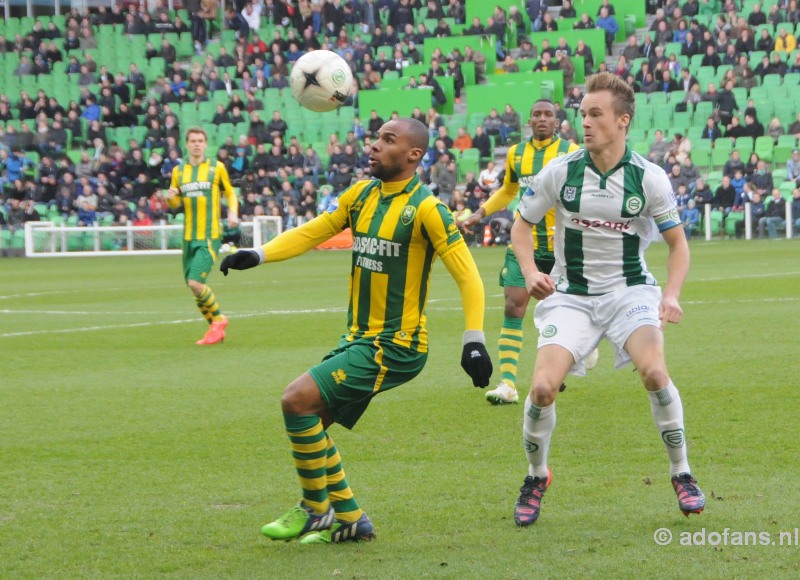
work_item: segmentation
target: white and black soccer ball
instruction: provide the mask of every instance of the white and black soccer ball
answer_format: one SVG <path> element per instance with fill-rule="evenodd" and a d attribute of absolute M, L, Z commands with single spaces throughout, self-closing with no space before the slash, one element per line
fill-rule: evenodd
<path fill-rule="evenodd" d="M 325 112 L 332 111 L 343 105 L 350 94 L 353 81 L 352 73 L 349 66 L 344 59 L 334 52 L 327 50 L 315 50 L 307 53 L 298 59 L 292 67 L 290 78 L 292 94 L 301 106 L 316 112 Z"/>

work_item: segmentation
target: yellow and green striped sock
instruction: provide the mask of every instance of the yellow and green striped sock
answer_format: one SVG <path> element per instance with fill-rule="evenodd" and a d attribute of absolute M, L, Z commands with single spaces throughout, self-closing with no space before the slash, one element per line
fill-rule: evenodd
<path fill-rule="evenodd" d="M 341 458 L 331 438 L 327 435 L 327 486 L 328 496 L 335 511 L 337 519 L 346 522 L 357 522 L 364 513 L 360 508 L 346 480 Z"/>
<path fill-rule="evenodd" d="M 214 321 L 219 321 L 223 318 L 215 296 L 210 287 L 206 285 L 200 295 L 201 296 L 196 297 L 196 302 L 204 318 L 210 323 Z"/>
<path fill-rule="evenodd" d="M 516 378 L 518 367 L 518 362 L 523 342 L 522 319 L 516 318 L 504 317 L 503 324 L 498 345 L 501 376 L 501 380 L 506 382 L 515 387 Z"/>
<path fill-rule="evenodd" d="M 284 414 L 285 425 L 290 440 L 293 459 L 299 477 L 302 490 L 303 501 L 315 514 L 326 514 L 330 506 L 327 488 L 328 481 L 326 471 L 326 464 L 328 460 L 328 449 L 327 436 L 318 415 L 296 415 Z"/>

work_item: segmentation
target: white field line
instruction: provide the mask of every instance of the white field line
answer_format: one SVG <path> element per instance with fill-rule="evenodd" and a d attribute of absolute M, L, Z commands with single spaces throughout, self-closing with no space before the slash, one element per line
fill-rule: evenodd
<path fill-rule="evenodd" d="M 183 319 L 152 321 L 144 321 L 135 323 L 87 326 L 62 329 L 54 329 L 0 333 L 0 338 L 10 338 L 37 335 L 64 334 L 146 327 L 152 326 L 197 323 L 199 319 L 194 317 L 189 319 Z M 232 318 L 251 318 L 282 315 L 298 315 L 336 313 L 346 312 L 346 308 L 333 308 L 325 309 L 272 310 L 254 312 L 230 313 Z M 683 305 L 730 304 L 740 304 L 774 302 L 797 302 L 800 297 L 786 297 L 782 298 L 764 298 L 703 301 L 682 301 Z M 99 314 L 95 312 L 55 311 L 43 311 L 27 310 L 23 311 L 5 310 L 0 310 L 0 314 L 61 314 L 65 315 L 74 314 L 86 315 Z M 432 311 L 454 311 L 461 310 L 461 306 L 433 306 Z M 430 303 L 453 302 L 460 298 L 431 300 Z M 486 306 L 490 310 L 497 310 L 505 307 L 503 305 Z"/>

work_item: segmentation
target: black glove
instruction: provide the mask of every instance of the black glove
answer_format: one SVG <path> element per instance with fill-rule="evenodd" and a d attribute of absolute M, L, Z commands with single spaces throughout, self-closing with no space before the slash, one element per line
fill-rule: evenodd
<path fill-rule="evenodd" d="M 461 362 L 462 367 L 472 380 L 475 387 L 485 388 L 489 383 L 493 370 L 492 362 L 483 342 L 473 341 L 465 343 L 463 347 Z M 470 333 L 476 331 L 467 331 Z"/>
<path fill-rule="evenodd" d="M 229 269 L 239 270 L 243 270 L 255 267 L 261 263 L 261 259 L 259 253 L 253 250 L 240 250 L 235 253 L 225 257 L 220 265 L 220 270 L 226 277 Z"/>

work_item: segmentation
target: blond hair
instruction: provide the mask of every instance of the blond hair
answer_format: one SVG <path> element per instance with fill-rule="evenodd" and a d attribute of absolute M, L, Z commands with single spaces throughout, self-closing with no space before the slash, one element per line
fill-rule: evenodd
<path fill-rule="evenodd" d="M 635 113 L 635 96 L 632 88 L 621 78 L 609 72 L 602 72 L 591 75 L 586 78 L 586 94 L 597 92 L 606 91 L 612 93 L 615 112 L 618 116 L 625 114 L 629 115 L 629 127 Z"/>
<path fill-rule="evenodd" d="M 186 142 L 188 143 L 189 138 L 191 134 L 202 134 L 208 143 L 208 137 L 207 133 L 204 128 L 198 127 L 192 127 L 187 130 L 185 137 Z"/>

